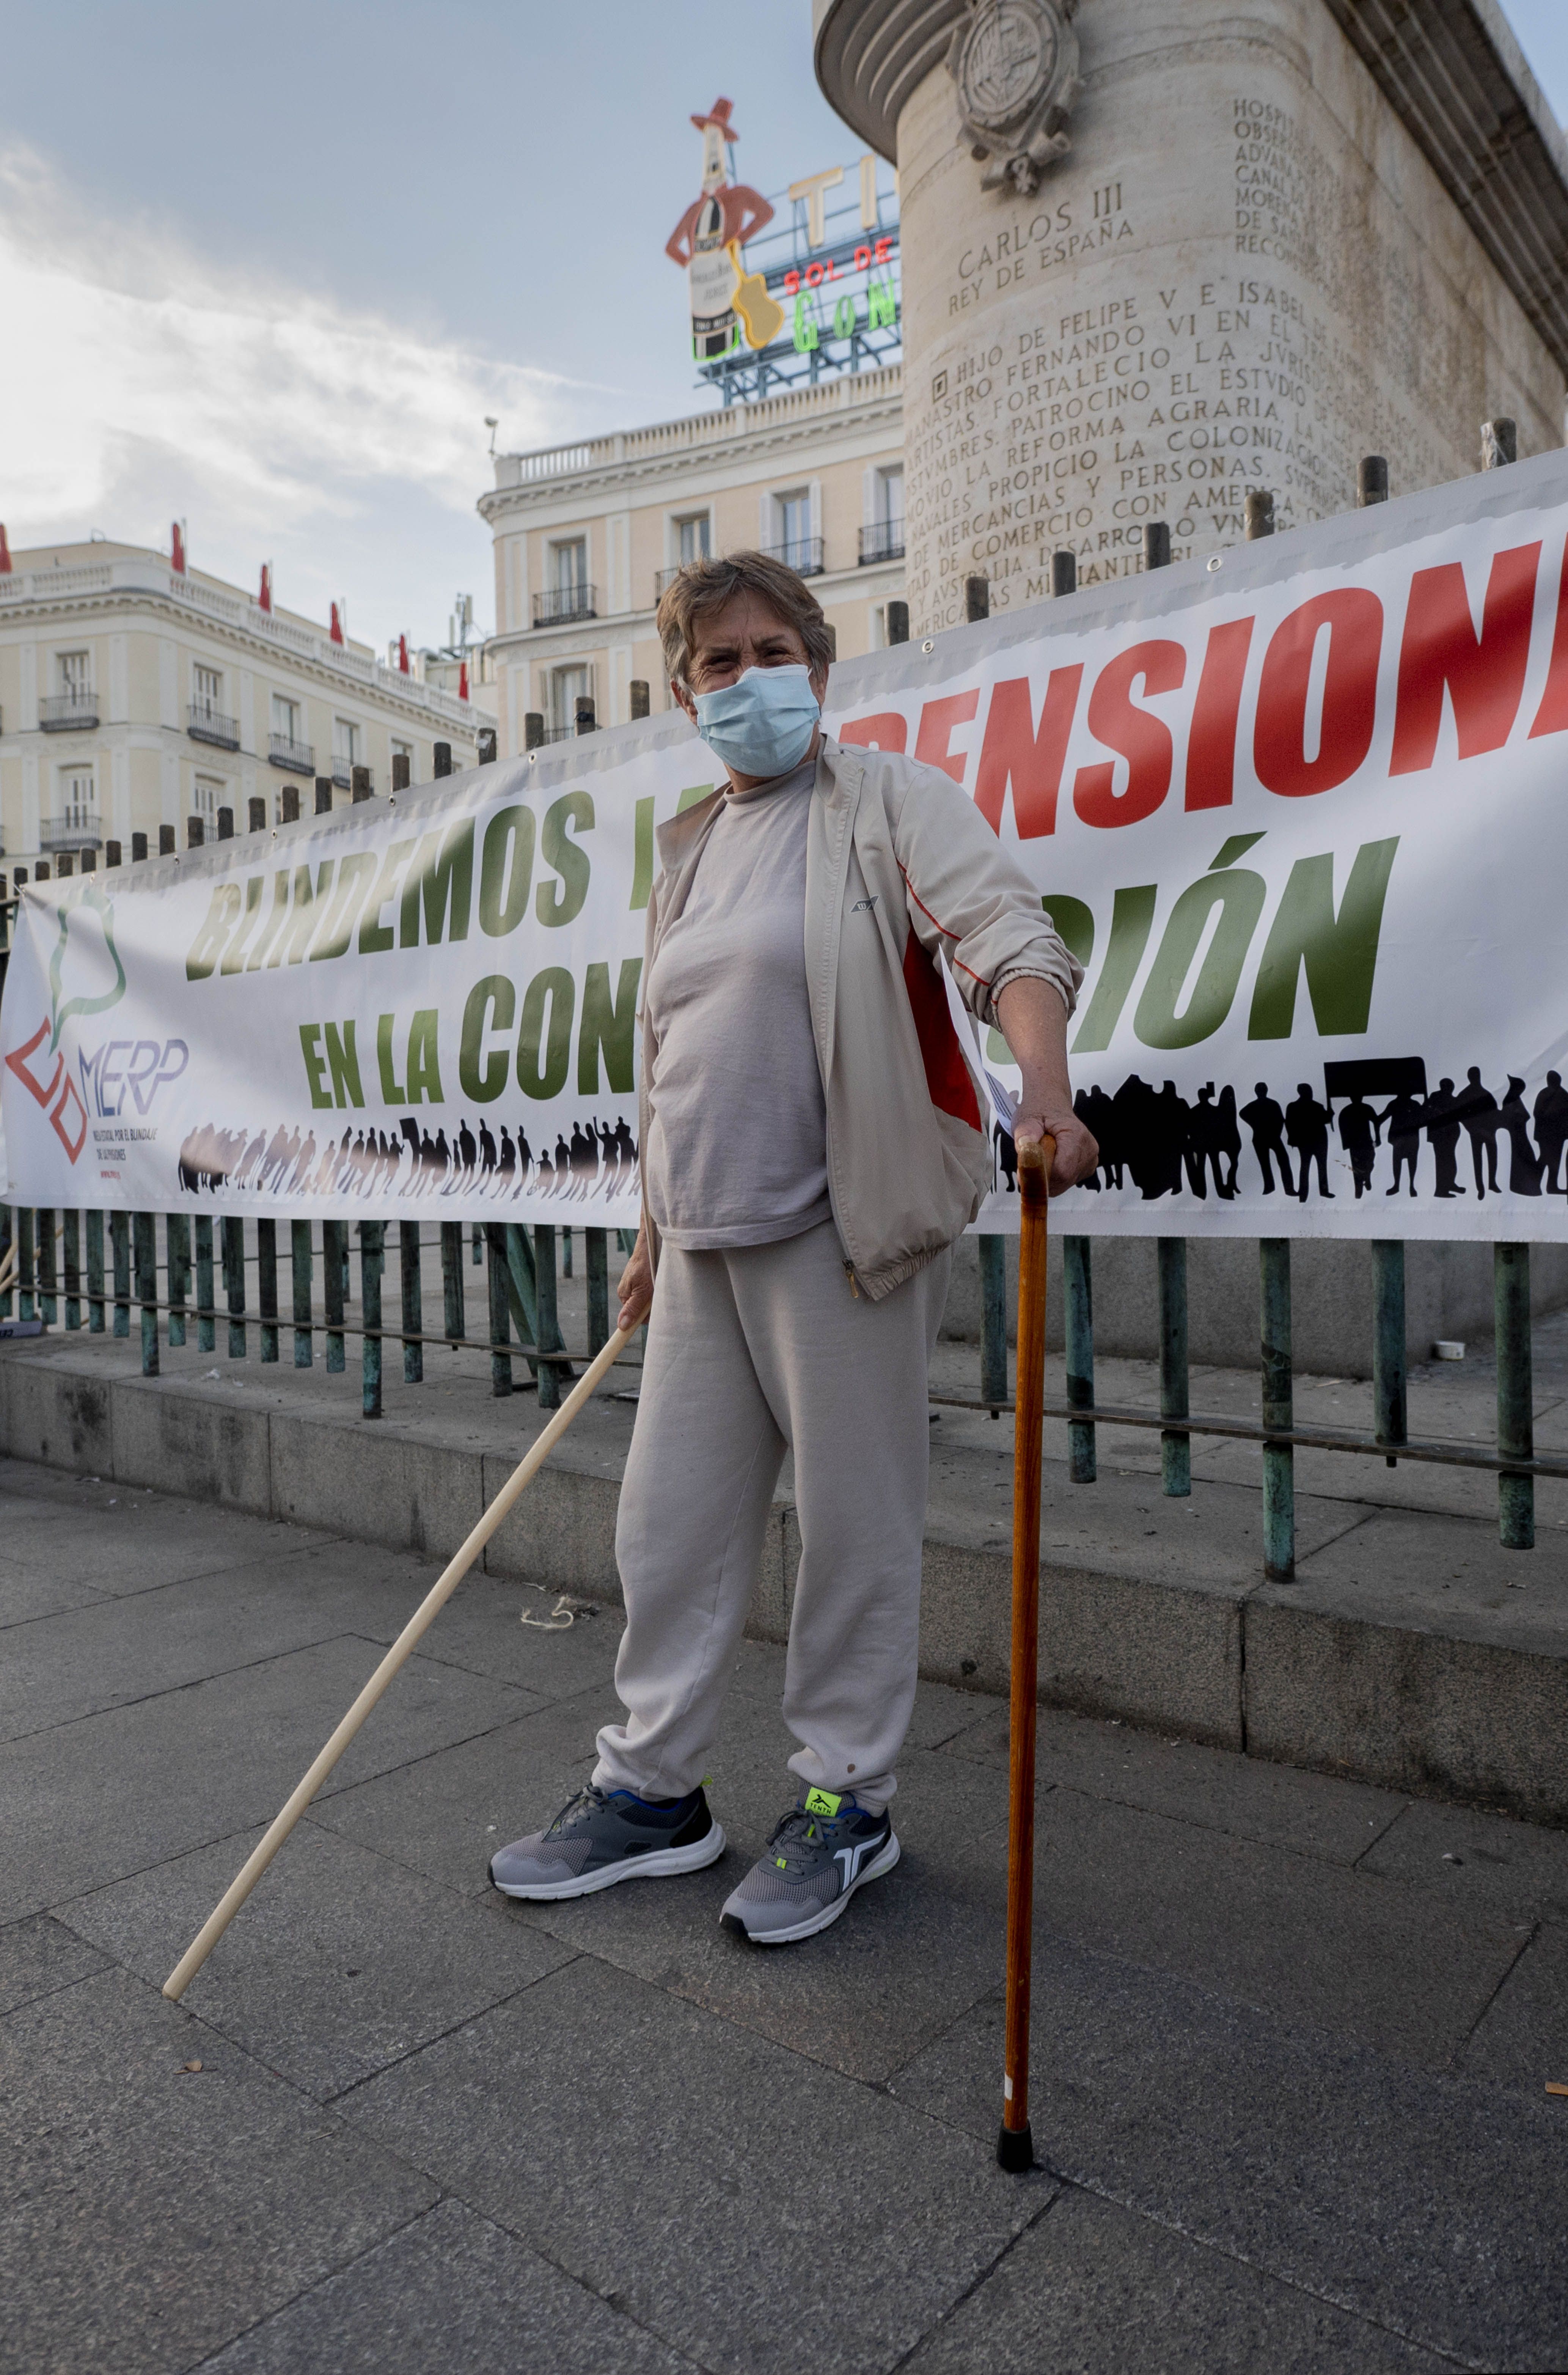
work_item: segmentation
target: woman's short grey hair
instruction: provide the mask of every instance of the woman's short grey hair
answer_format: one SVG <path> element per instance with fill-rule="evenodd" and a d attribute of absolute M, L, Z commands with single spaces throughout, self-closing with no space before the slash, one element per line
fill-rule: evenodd
<path fill-rule="evenodd" d="M 835 657 L 835 636 L 809 587 L 796 572 L 760 550 L 741 550 L 720 559 L 701 558 L 681 565 L 659 601 L 656 620 L 667 675 L 672 684 L 688 682 L 693 629 L 700 617 L 725 606 L 737 595 L 751 594 L 800 635 L 812 673 L 825 670 Z"/>

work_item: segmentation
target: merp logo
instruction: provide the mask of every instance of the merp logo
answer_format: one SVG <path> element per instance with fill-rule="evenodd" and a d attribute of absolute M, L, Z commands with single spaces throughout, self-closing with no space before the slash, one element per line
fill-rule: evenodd
<path fill-rule="evenodd" d="M 181 1078 L 189 1065 L 189 1045 L 180 1038 L 164 1041 L 120 1039 L 112 1040 L 92 1054 L 79 1053 L 78 1061 L 83 1090 L 97 1117 L 116 1117 L 127 1112 L 126 1097 L 133 1099 L 136 1114 L 148 1114 L 159 1088 Z"/>

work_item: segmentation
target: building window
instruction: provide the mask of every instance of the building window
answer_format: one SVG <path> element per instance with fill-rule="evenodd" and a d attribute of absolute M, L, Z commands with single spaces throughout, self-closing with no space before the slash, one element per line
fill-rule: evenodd
<path fill-rule="evenodd" d="M 878 515 L 879 523 L 897 527 L 902 532 L 904 520 L 904 473 L 902 465 L 879 469 L 878 473 Z"/>
<path fill-rule="evenodd" d="M 822 567 L 822 539 L 811 536 L 811 499 L 808 491 L 801 489 L 774 496 L 775 537 L 773 555 L 802 574 L 820 573 Z"/>
<path fill-rule="evenodd" d="M 196 663 L 193 668 L 193 709 L 198 714 L 209 717 L 221 710 L 222 676 L 220 670 Z"/>
<path fill-rule="evenodd" d="M 676 522 L 678 549 L 678 565 L 683 566 L 692 561 L 711 558 L 711 514 L 705 513 L 682 518 Z"/>
<path fill-rule="evenodd" d="M 585 664 L 560 668 L 552 672 L 550 681 L 550 715 L 554 738 L 563 738 L 576 733 L 576 703 L 592 698 L 592 672 Z"/>
<path fill-rule="evenodd" d="M 360 729 L 355 722 L 338 717 L 334 719 L 332 780 L 337 786 L 348 788 L 351 784 L 353 767 L 360 762 Z"/>
<path fill-rule="evenodd" d="M 215 835 L 218 806 L 222 805 L 226 786 L 220 781 L 197 775 L 193 785 L 192 813 L 204 819 L 209 839 Z"/>
<path fill-rule="evenodd" d="M 95 773 L 90 767 L 74 766 L 62 770 L 56 780 L 56 814 L 40 821 L 40 848 L 46 852 L 76 851 L 100 845 Z"/>
<path fill-rule="evenodd" d="M 876 470 L 873 491 L 874 517 L 861 531 L 860 558 L 862 564 L 902 557 L 905 549 L 904 475 L 902 464 Z"/>
<path fill-rule="evenodd" d="M 586 539 L 574 538 L 555 544 L 552 549 L 554 584 L 558 594 L 572 595 L 585 586 L 587 578 Z"/>
<path fill-rule="evenodd" d="M 271 730 L 275 736 L 297 744 L 300 740 L 301 705 L 299 702 L 275 691 L 271 698 Z"/>
<path fill-rule="evenodd" d="M 40 699 L 39 724 L 45 732 L 93 727 L 98 723 L 97 701 L 91 683 L 90 654 L 87 649 L 56 653 L 54 662 L 58 691 Z"/>
<path fill-rule="evenodd" d="M 90 655 L 84 650 L 58 654 L 59 691 L 68 697 L 80 697 L 88 693 L 90 687 Z"/>

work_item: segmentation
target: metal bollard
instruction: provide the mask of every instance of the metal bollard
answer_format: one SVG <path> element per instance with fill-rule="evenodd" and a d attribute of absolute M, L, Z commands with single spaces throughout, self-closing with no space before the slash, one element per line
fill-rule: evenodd
<path fill-rule="evenodd" d="M 909 614 L 907 601 L 893 598 L 886 605 L 886 631 L 887 644 L 890 648 L 909 642 Z"/>
<path fill-rule="evenodd" d="M 1067 1399 L 1071 1408 L 1092 1408 L 1094 1398 L 1091 1242 L 1087 1235 L 1076 1235 L 1063 1237 L 1063 1258 Z M 1074 1484 L 1097 1482 L 1096 1428 L 1093 1421 L 1068 1421 L 1069 1476 Z"/>
<path fill-rule="evenodd" d="M 1145 524 L 1143 532 L 1145 570 L 1149 571 L 1170 565 L 1171 558 L 1171 533 L 1168 521 L 1149 521 Z"/>
<path fill-rule="evenodd" d="M 201 1214 L 195 1217 L 194 1224 L 195 1249 L 197 1322 L 197 1347 L 200 1352 L 210 1353 L 216 1349 L 216 1333 L 213 1222 L 211 1216 Z"/>
<path fill-rule="evenodd" d="M 296 1369 L 312 1367 L 313 1361 L 312 1290 L 313 1263 L 311 1225 L 308 1220 L 293 1220 L 290 1223 L 292 1311 L 294 1325 L 293 1360 Z"/>
<path fill-rule="evenodd" d="M 632 679 L 629 683 L 630 716 L 633 722 L 650 717 L 651 709 L 650 693 L 651 690 L 649 680 Z"/>
<path fill-rule="evenodd" d="M 129 1339 L 131 1273 L 129 1217 L 124 1211 L 111 1214 L 110 1230 L 112 1258 L 114 1292 L 114 1313 L 112 1331 L 115 1338 Z"/>
<path fill-rule="evenodd" d="M 1260 1239 L 1260 1346 L 1262 1364 L 1261 1417 L 1264 1428 L 1290 1433 L 1293 1427 L 1293 1377 L 1291 1330 L 1291 1244 L 1288 1238 Z M 1287 1583 L 1294 1580 L 1293 1445 L 1266 1442 L 1262 1449 L 1265 1576 L 1269 1580 Z"/>
<path fill-rule="evenodd" d="M 1161 1415 L 1163 1420 L 1182 1420 L 1189 1414 L 1188 1327 L 1185 1238 L 1161 1236 L 1158 1241 Z M 1180 1497 L 1190 1495 L 1190 1436 L 1185 1431 L 1169 1426 L 1161 1432 L 1162 1489 L 1168 1496 Z"/>
<path fill-rule="evenodd" d="M 82 1325 L 80 1292 L 80 1214 L 74 1209 L 63 1212 L 63 1262 L 65 1294 L 65 1324 L 67 1330 L 79 1330 Z"/>
<path fill-rule="evenodd" d="M 568 1225 L 561 1230 L 561 1275 L 570 1281 L 573 1276 L 573 1230 Z"/>
<path fill-rule="evenodd" d="M 56 1256 L 55 1214 L 53 1209 L 39 1208 L 36 1218 L 37 1236 L 37 1275 L 41 1316 L 48 1326 L 56 1325 L 58 1317 Z"/>
<path fill-rule="evenodd" d="M 406 1384 L 423 1381 L 423 1343 L 417 1340 L 422 1335 L 422 1295 L 420 1268 L 420 1228 L 419 1223 L 400 1222 L 399 1226 L 400 1277 L 402 1324 L 405 1332 L 403 1347 L 403 1374 Z"/>
<path fill-rule="evenodd" d="M 1274 495 L 1272 490 L 1252 489 L 1246 491 L 1244 502 L 1244 535 L 1247 541 L 1272 536 L 1275 532 Z"/>
<path fill-rule="evenodd" d="M 168 1341 L 171 1348 L 183 1347 L 187 1340 L 186 1306 L 189 1298 L 191 1265 L 189 1216 L 182 1213 L 165 1215 L 169 1314 L 168 1318 Z"/>
<path fill-rule="evenodd" d="M 20 1319 L 27 1320 L 38 1317 L 35 1294 L 35 1215 L 32 1208 L 19 1207 L 17 1213 L 18 1275 L 18 1313 Z"/>
<path fill-rule="evenodd" d="M 999 1235 L 983 1235 L 977 1239 L 981 1296 L 981 1400 L 993 1405 L 990 1414 L 994 1420 L 1000 1415 L 996 1406 L 1008 1399 L 1008 1370 L 1007 1320 L 1006 1239 Z"/>
<path fill-rule="evenodd" d="M 553 1224 L 538 1224 L 534 1229 L 534 1246 L 537 1325 L 536 1343 L 540 1355 L 563 1349 L 559 1326 L 557 1305 L 556 1234 Z M 556 1409 L 560 1403 L 560 1371 L 555 1364 L 540 1357 L 537 1368 L 538 1400 L 540 1409 Z"/>
<path fill-rule="evenodd" d="M 441 1223 L 441 1243 L 444 1309 L 443 1317 L 444 1332 L 449 1339 L 459 1339 L 466 1335 L 463 1271 L 463 1230 L 461 1223 Z"/>
<path fill-rule="evenodd" d="M 513 1368 L 510 1350 L 510 1311 L 506 1280 L 506 1260 L 503 1224 L 488 1223 L 484 1231 L 488 1255 L 489 1317 L 491 1349 L 491 1394 L 499 1398 L 510 1395 L 513 1389 Z"/>
<path fill-rule="evenodd" d="M 348 1246 L 348 1223 L 339 1220 L 324 1220 L 322 1224 L 322 1235 L 325 1331 L 325 1367 L 328 1375 L 340 1375 L 346 1372 L 346 1345 L 344 1325 Z"/>
<path fill-rule="evenodd" d="M 1072 595 L 1077 590 L 1077 553 L 1069 549 L 1056 549 L 1052 555 L 1051 575 L 1053 598 Z"/>
<path fill-rule="evenodd" d="M 222 1262 L 229 1313 L 228 1355 L 231 1360 L 247 1358 L 245 1255 L 243 1222 L 239 1216 L 227 1216 L 221 1222 Z"/>
<path fill-rule="evenodd" d="M 990 609 L 989 581 L 985 575 L 971 575 L 965 578 L 965 610 L 966 621 L 972 623 L 988 619 Z"/>
<path fill-rule="evenodd" d="M 1533 1387 L 1530 1315 L 1530 1259 L 1528 1244 L 1494 1245 L 1494 1302 L 1497 1384 L 1497 1444 L 1499 1458 L 1533 1460 Z M 1499 1529 L 1502 1547 L 1527 1550 L 1535 1545 L 1534 1476 L 1503 1471 L 1499 1475 Z"/>
<path fill-rule="evenodd" d="M 263 1217 L 256 1221 L 260 1358 L 263 1363 L 277 1363 L 279 1356 L 277 1239 L 276 1218 Z"/>
<path fill-rule="evenodd" d="M 136 1212 L 133 1217 L 136 1299 L 140 1306 L 141 1373 L 145 1377 L 159 1375 L 159 1348 L 157 1279 L 156 1216 L 150 1212 Z"/>
<path fill-rule="evenodd" d="M 88 1294 L 88 1321 L 89 1333 L 102 1334 L 106 1328 L 103 1215 L 101 1210 L 88 1210 L 85 1216 L 85 1230 Z"/>
<path fill-rule="evenodd" d="M 1373 1435 L 1379 1445 L 1402 1446 L 1408 1441 L 1405 1247 L 1402 1241 L 1373 1241 L 1372 1246 L 1373 1276 Z M 1398 1463 L 1391 1452 L 1385 1462 L 1391 1469 Z"/>
<path fill-rule="evenodd" d="M 363 1329 L 362 1351 L 362 1416 L 368 1420 L 383 1416 L 382 1285 L 384 1264 L 384 1223 L 365 1221 L 359 1224 L 360 1246 L 360 1296 Z"/>
<path fill-rule="evenodd" d="M 588 1346 L 590 1356 L 595 1355 L 608 1339 L 610 1330 L 607 1247 L 607 1234 L 605 1230 L 590 1228 L 584 1231 Z"/>

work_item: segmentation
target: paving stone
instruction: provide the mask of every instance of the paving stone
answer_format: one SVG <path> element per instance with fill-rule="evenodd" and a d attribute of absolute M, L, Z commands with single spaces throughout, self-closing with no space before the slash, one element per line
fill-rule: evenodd
<path fill-rule="evenodd" d="M 1089 1794 L 1338 1862 L 1353 1863 L 1397 1820 L 1408 1801 L 1393 1793 L 1170 1738 L 1126 1724 L 1041 1707 L 1037 1719 L 1037 1776 L 1042 1786 L 1067 1786 Z M 941 1744 L 945 1753 L 1007 1769 L 1009 1753 L 1009 1709 L 991 1704 L 965 1728 Z"/>
<path fill-rule="evenodd" d="M 890 2369 L 987 2267 L 1038 2206 L 1038 2189 L 1020 2190 L 996 2168 L 989 2146 L 906 2111 L 888 2098 L 586 1958 L 359 2088 L 341 2104 L 342 2118 L 415 2163 L 707 2369 L 758 2375 L 768 2369 Z"/>
<path fill-rule="evenodd" d="M 319 1530 L 278 1526 L 265 1518 L 103 1479 L 77 1507 L 53 1495 L 29 1494 L 19 1514 L 6 1512 L 6 1556 L 65 1566 L 77 1580 L 111 1594 L 136 1592 L 297 1552 L 332 1540 Z M 64 1479 L 80 1490 L 83 1480 Z"/>
<path fill-rule="evenodd" d="M 1544 1924 L 1532 1937 L 1486 2011 L 1465 2049 L 1461 2065 L 1465 2074 L 1515 2087 L 1538 2099 L 1546 2100 L 1564 2139 L 1568 2142 L 1568 2097 L 1544 2097 L 1547 2083 L 1568 2086 L 1568 1929 Z"/>
<path fill-rule="evenodd" d="M 0 1802 L 6 1809 L 6 1856 L 0 1863 L 0 1920 L 20 1916 L 272 1818 L 373 1670 L 379 1645 L 341 1637 L 0 1747 Z M 524 1696 L 510 1687 L 423 1660 L 415 1654 L 350 1747 L 323 1795 L 494 1728 L 514 1715 Z"/>
<path fill-rule="evenodd" d="M 73 1576 L 65 1566 L 43 1556 L 31 1546 L 24 1555 L 0 1555 L 0 1629 L 100 1601 L 110 1595 Z M 0 1503 L 0 1537 L 15 1551 L 8 1509 Z"/>
<path fill-rule="evenodd" d="M 3 2310 L 8 2363 L 51 2375 L 90 2367 L 124 2375 L 192 2367 L 242 2330 L 360 2255 L 431 2204 L 437 2191 L 428 2179 L 312 2105 L 215 2032 L 126 1974 L 112 1971 L 30 2004 L 0 2022 L 0 2254 L 7 2270 Z"/>
<path fill-rule="evenodd" d="M 1077 2188 L 1064 2188 L 1035 2225 L 1015 2243 L 997 2267 L 906 2362 L 911 2375 L 1039 2375 L 1042 2369 L 1072 2370 L 1072 2375 L 1321 2375 L 1325 2369 L 1354 2369 L 1357 2375 L 1434 2375 L 1453 2363 L 1263 2272 Z"/>
<path fill-rule="evenodd" d="M 1422 1888 L 1461 1910 L 1517 1922 L 1542 1920 L 1568 1923 L 1568 1832 L 1468 1808 L 1419 1801 L 1407 1806 L 1397 1824 L 1379 1837 L 1366 1857 L 1366 1870 Z"/>
<path fill-rule="evenodd" d="M 488 2375 L 508 2369 L 547 2369 L 560 2375 L 679 2375 L 693 2365 L 514 2238 L 449 2199 L 206 2361 L 210 2375 L 299 2375 L 305 2369 L 356 2375 Z"/>
<path fill-rule="evenodd" d="M 489 1905 L 465 1902 L 451 1890 L 315 1826 L 308 1817 L 294 1832 L 183 1998 L 186 2007 L 315 2098 L 324 2100 L 570 1960 L 572 1949 L 507 1924 Z M 257 1841 L 259 1829 L 158 1866 L 63 1908 L 70 1927 L 159 1989 Z"/>
<path fill-rule="evenodd" d="M 575 1604 L 572 1624 L 556 1628 L 557 1591 L 477 1571 L 464 1579 L 421 1643 L 421 1655 L 512 1684 L 540 1704 L 575 1696 L 592 1686 L 603 1692 L 606 1717 L 614 1713 L 613 1671 L 625 1623 L 619 1612 L 601 1602 Z M 396 1619 L 361 1625 L 380 1637 L 395 1638 Z M 425 1590 L 434 1583 L 439 1569 L 430 1565 L 419 1569 Z"/>
<path fill-rule="evenodd" d="M 0 1928 L 0 2017 L 34 1999 L 70 1986 L 105 1967 L 105 1957 L 52 1916 L 39 1915 Z"/>
<path fill-rule="evenodd" d="M 1162 1975 L 1050 1941 L 1035 1955 L 1031 2109 L 1037 2155 L 1057 2174 L 1421 2345 L 1489 2369 L 1544 2369 L 1568 2365 L 1568 2272 L 1560 2243 L 1568 2208 L 1568 2124 L 1551 2116 L 1560 2106 L 1459 2078 L 1424 2074 L 1397 2061 Z M 994 2145 L 1001 2108 L 1002 2012 L 999 1996 L 969 2013 L 892 2083 L 895 2097 Z"/>

